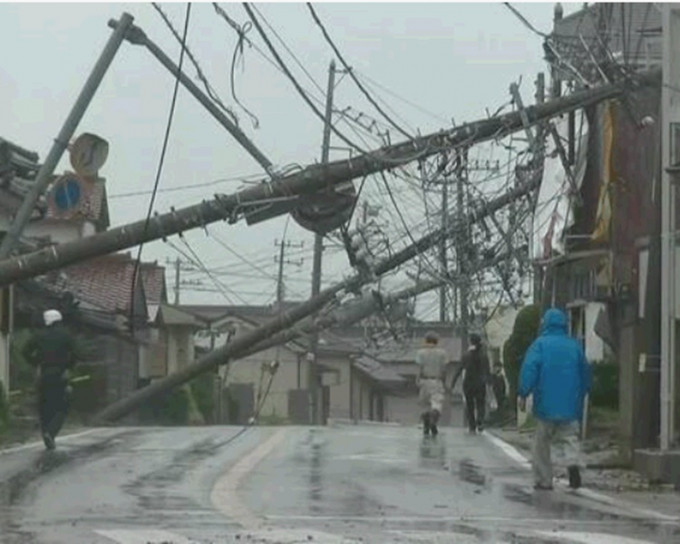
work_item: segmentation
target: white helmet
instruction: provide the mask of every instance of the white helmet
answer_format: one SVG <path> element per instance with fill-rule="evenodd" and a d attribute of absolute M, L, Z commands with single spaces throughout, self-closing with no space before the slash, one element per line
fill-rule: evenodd
<path fill-rule="evenodd" d="M 62 314 L 57 310 L 51 309 L 43 312 L 43 318 L 46 326 L 50 326 L 54 323 L 62 320 Z"/>

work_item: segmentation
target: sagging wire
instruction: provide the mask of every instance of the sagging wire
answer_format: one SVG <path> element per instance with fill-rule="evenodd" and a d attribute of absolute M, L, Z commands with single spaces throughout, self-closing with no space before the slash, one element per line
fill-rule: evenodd
<path fill-rule="evenodd" d="M 167 120 L 164 135 L 163 143 L 155 177 L 154 184 L 146 215 L 144 226 L 144 235 L 146 235 L 151 219 L 159 185 L 162 173 L 175 111 L 179 88 L 180 80 L 179 76 L 183 63 L 186 49 L 185 45 L 188 33 L 192 3 L 188 2 L 186 7 L 185 18 L 183 33 L 180 39 L 181 47 L 178 65 L 178 71 L 176 77 Z M 133 272 L 132 283 L 130 297 L 130 312 L 129 319 L 131 331 L 134 333 L 135 323 L 134 325 L 135 299 L 136 288 L 140 272 L 141 260 L 144 243 L 142 242 L 139 246 Z"/>

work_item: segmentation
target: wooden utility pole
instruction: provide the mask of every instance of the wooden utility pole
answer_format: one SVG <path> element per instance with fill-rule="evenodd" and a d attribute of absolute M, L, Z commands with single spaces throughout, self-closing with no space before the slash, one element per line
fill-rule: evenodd
<path fill-rule="evenodd" d="M 333 161 L 325 165 L 312 165 L 299 172 L 254 185 L 231 195 L 218 195 L 215 199 L 153 217 L 149 223 L 145 219 L 71 242 L 54 246 L 0 262 L 0 286 L 35 276 L 85 260 L 160 239 L 221 220 L 235 221 L 245 213 L 279 199 L 285 199 L 313 192 L 440 153 L 444 150 L 466 146 L 501 137 L 523 128 L 522 119 L 516 111 L 496 117 L 487 118 L 390 146 L 345 160 Z M 577 92 L 557 100 L 525 109 L 529 122 L 533 124 L 554 116 L 620 95 L 632 85 L 642 86 L 659 85 L 661 71 L 655 70 L 626 81 Z"/>
<path fill-rule="evenodd" d="M 318 369 L 318 333 L 312 334 L 310 345 L 309 374 L 308 378 L 310 399 L 310 423 L 315 424 L 323 423 L 320 418 L 319 399 L 320 376 Z M 332 119 L 332 114 L 336 67 L 335 62 L 331 61 L 329 67 L 324 126 L 321 155 L 321 165 L 327 165 L 329 160 Z M 314 237 L 314 249 L 311 294 L 313 298 L 320 293 L 321 287 L 323 243 L 323 235 L 316 233 Z"/>

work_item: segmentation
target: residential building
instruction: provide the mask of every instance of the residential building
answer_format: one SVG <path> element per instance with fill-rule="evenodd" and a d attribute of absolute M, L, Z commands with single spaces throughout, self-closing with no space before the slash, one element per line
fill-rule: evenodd
<path fill-rule="evenodd" d="M 538 238 L 534 245 L 541 252 L 535 256 L 543 272 L 543 305 L 554 304 L 568 308 L 572 333 L 582 338 L 590 360 L 613 358 L 619 366 L 619 378 L 621 454 L 631 460 L 636 449 L 659 446 L 659 368 L 660 340 L 661 270 L 660 244 L 661 216 L 660 182 L 662 165 L 668 163 L 661 155 L 661 87 L 639 89 L 630 89 L 622 99 L 604 101 L 554 121 L 567 149 L 566 163 L 554 153 L 554 144 L 549 141 L 537 209 Z M 626 78 L 630 72 L 661 66 L 661 8 L 655 4 L 597 3 L 564 18 L 559 4 L 556 8 L 554 28 L 544 47 L 552 69 L 552 95 Z M 553 206 L 540 205 L 553 197 Z M 541 213 L 548 221 L 539 221 Z"/>

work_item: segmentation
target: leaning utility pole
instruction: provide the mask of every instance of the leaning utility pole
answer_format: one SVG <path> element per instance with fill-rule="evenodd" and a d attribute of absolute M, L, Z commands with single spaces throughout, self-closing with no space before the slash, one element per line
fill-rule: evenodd
<path fill-rule="evenodd" d="M 309 374 L 308 378 L 310 399 L 310 423 L 315 424 L 321 423 L 319 416 L 319 392 L 318 351 L 318 333 L 313 333 L 310 345 Z M 335 62 L 331 61 L 329 68 L 324 128 L 322 145 L 321 160 L 321 165 L 327 165 L 329 160 L 332 119 L 333 98 L 335 85 L 335 77 L 336 67 Z M 312 281 L 311 296 L 315 297 L 320 293 L 321 285 L 323 244 L 323 235 L 316 233 L 314 237 L 314 247 Z"/>
<path fill-rule="evenodd" d="M 326 188 L 339 185 L 348 181 L 441 153 L 443 150 L 469 146 L 506 135 L 523 128 L 522 118 L 515 111 L 497 117 L 487 118 L 390 146 L 345 160 L 333 161 L 325 165 L 311 165 L 299 172 L 254 185 L 231 195 L 218 195 L 212 200 L 153 217 L 148 223 L 145 219 L 78 240 L 54 246 L 0 262 L 0 287 L 22 279 L 33 277 L 71 264 L 173 235 L 221 220 L 230 219 L 233 223 L 246 212 Z M 526 108 L 526 116 L 531 124 L 620 95 L 627 87 L 659 85 L 660 71 L 654 70 L 644 74 L 631 76 L 629 80 L 573 93 L 566 97 Z"/>
<path fill-rule="evenodd" d="M 14 219 L 0 245 L 0 260 L 7 258 L 14 248 L 31 216 L 36 203 L 48 186 L 53 173 L 60 160 L 107 71 L 133 21 L 133 17 L 127 13 L 122 14 L 120 21 L 116 21 L 116 29 L 110 36 L 108 41 L 64 123 L 36 177 L 18 210 Z"/>

